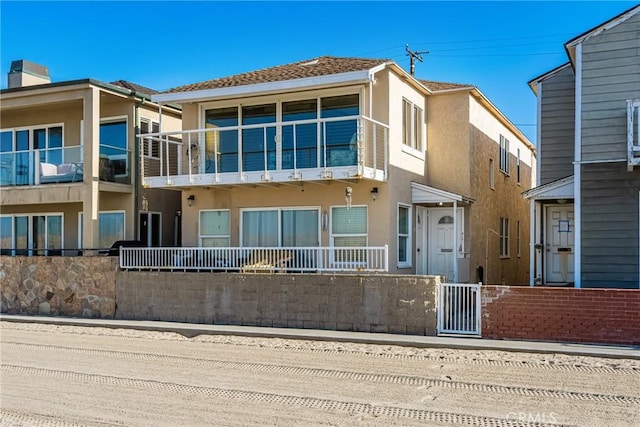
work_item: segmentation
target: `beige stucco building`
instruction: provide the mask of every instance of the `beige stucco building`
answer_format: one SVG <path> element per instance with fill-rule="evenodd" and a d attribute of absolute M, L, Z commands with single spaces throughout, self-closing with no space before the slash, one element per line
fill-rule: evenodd
<path fill-rule="evenodd" d="M 152 101 L 183 106 L 183 132 L 143 134 L 143 141 L 168 147 L 164 170 L 157 159 L 143 159 L 143 185 L 149 188 L 168 188 L 182 190 L 183 246 L 242 247 L 333 247 L 388 246 L 388 271 L 394 273 L 439 274 L 457 282 L 526 283 L 528 276 L 528 205 L 520 196 L 534 182 L 535 152 L 533 145 L 475 86 L 417 80 L 392 61 L 371 59 L 324 57 L 184 86 L 152 96 Z"/>
<path fill-rule="evenodd" d="M 139 240 L 154 246 L 174 244 L 174 218 L 180 207 L 179 194 L 172 191 L 145 189 L 140 185 L 139 156 L 140 148 L 136 132 L 159 130 L 159 106 L 150 101 L 152 90 L 124 81 L 113 82 L 109 84 L 91 79 L 51 83 L 45 67 L 26 61 L 13 61 L 9 77 L 9 88 L 0 92 L 0 149 L 0 234 L 2 251 L 6 254 L 61 254 L 93 253 L 97 250 L 108 248 L 117 240 Z M 164 106 L 162 130 L 180 129 L 180 112 L 178 107 Z"/>

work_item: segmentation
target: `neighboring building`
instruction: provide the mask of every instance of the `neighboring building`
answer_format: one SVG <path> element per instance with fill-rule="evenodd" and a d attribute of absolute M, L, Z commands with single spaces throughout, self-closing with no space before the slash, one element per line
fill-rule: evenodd
<path fill-rule="evenodd" d="M 141 240 L 150 246 L 175 245 L 175 217 L 180 208 L 179 192 L 142 188 L 140 181 L 137 133 L 159 130 L 159 106 L 149 100 L 153 90 L 123 81 L 108 84 L 91 79 L 50 83 L 47 68 L 27 61 L 13 61 L 8 78 L 8 88 L 1 91 L 0 118 L 0 243 L 3 254 L 49 255 L 56 254 L 73 255 L 108 248 L 117 240 Z M 162 129 L 167 130 L 180 129 L 180 108 L 164 106 Z"/>
<path fill-rule="evenodd" d="M 538 115 L 539 179 L 537 187 L 524 194 L 530 200 L 532 213 L 531 232 L 534 244 L 531 248 L 531 284 L 573 284 L 577 287 L 601 287 L 638 288 L 640 283 L 639 197 L 640 187 L 640 144 L 637 137 L 640 132 L 640 6 L 635 7 L 571 40 L 565 44 L 569 62 L 528 82 L 538 99 Z"/>
<path fill-rule="evenodd" d="M 183 86 L 152 96 L 153 102 L 183 105 L 183 132 L 142 135 L 145 145 L 171 146 L 163 160 L 144 157 L 143 184 L 149 188 L 182 189 L 182 243 L 186 246 L 247 247 L 301 247 L 388 246 L 389 272 L 401 274 L 439 274 L 459 282 L 526 283 L 528 276 L 528 206 L 520 194 L 531 186 L 535 164 L 534 146 L 475 86 L 419 81 L 390 60 L 324 57 Z"/>

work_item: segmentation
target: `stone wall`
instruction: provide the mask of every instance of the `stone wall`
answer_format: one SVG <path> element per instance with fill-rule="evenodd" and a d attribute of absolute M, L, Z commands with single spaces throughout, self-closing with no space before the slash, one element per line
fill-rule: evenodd
<path fill-rule="evenodd" d="M 250 274 L 153 272 L 124 272 L 116 274 L 116 297 L 118 304 L 116 319 L 156 320 L 216 324 L 301 328 L 426 335 L 436 335 L 436 294 L 438 279 L 434 277 L 399 275 Z"/>
<path fill-rule="evenodd" d="M 581 342 L 636 345 L 640 345 L 640 290 L 608 289 L 588 289 L 537 287 L 515 287 L 482 285 L 482 338 L 537 340 L 569 342 Z"/>
<path fill-rule="evenodd" d="M 115 277 L 117 266 L 117 257 L 88 257 L 0 256 L 0 272 L 1 312 L 9 314 L 50 315 L 81 317 L 111 318 L 115 317 Z"/>

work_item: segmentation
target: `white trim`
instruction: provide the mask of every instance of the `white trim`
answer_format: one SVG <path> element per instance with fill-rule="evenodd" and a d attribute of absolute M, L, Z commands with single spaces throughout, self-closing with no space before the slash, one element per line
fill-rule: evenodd
<path fill-rule="evenodd" d="M 536 166 L 536 181 L 535 185 L 539 187 L 541 180 L 541 170 L 542 158 L 541 154 L 542 150 L 542 109 L 542 81 L 539 84 L 539 91 L 537 95 L 536 113 L 537 117 L 536 136 L 537 153 Z"/>
<path fill-rule="evenodd" d="M 397 246 L 396 251 L 396 260 L 397 268 L 411 268 L 413 265 L 413 259 L 412 255 L 413 249 L 413 235 L 412 233 L 413 229 L 412 225 L 413 219 L 413 214 L 412 205 L 398 202 L 396 212 L 397 216 L 396 227 L 397 227 L 396 234 L 396 242 Z M 404 208 L 408 210 L 407 219 L 407 236 L 406 248 L 405 246 L 407 260 L 401 263 L 398 258 L 398 254 L 400 249 L 400 233 L 399 214 L 400 208 Z"/>
<path fill-rule="evenodd" d="M 581 124 L 582 112 L 581 108 L 582 100 L 582 44 L 577 44 L 576 49 L 575 78 L 575 129 L 574 150 L 575 154 L 574 173 L 574 244 L 575 251 L 574 256 L 574 284 L 575 288 L 581 288 L 581 163 Z"/>
<path fill-rule="evenodd" d="M 533 287 L 535 283 L 535 254 L 536 234 L 535 232 L 537 223 L 537 219 L 535 207 L 535 200 L 531 198 L 530 203 L 530 258 L 529 262 L 530 274 L 530 286 Z"/>
<path fill-rule="evenodd" d="M 202 220 L 201 216 L 203 212 L 228 212 L 228 218 L 229 224 L 228 222 L 229 234 L 227 235 L 207 235 L 203 238 L 220 238 L 227 237 L 229 242 L 228 241 L 228 246 L 231 246 L 231 230 L 232 232 L 231 223 L 231 209 L 200 209 L 198 212 L 198 247 L 203 247 L 202 242 L 203 237 L 201 227 L 202 229 Z M 242 223 L 242 217 L 240 213 L 240 223 Z"/>
<path fill-rule="evenodd" d="M 317 228 L 318 234 L 317 236 L 318 246 L 321 242 L 322 222 L 322 214 L 320 206 L 266 206 L 264 207 L 258 207 L 240 208 L 238 216 L 239 220 L 239 225 L 238 246 L 243 248 L 243 213 L 253 211 L 253 212 L 260 211 L 274 211 L 277 213 L 278 229 L 277 233 L 278 247 L 282 247 L 282 212 L 287 210 L 292 211 L 311 211 L 316 210 L 318 213 L 318 221 Z M 225 210 L 223 209 L 207 209 L 210 210 Z M 200 237 L 200 227 L 198 230 Z M 231 214 L 230 216 L 230 222 L 231 220 Z"/>
<path fill-rule="evenodd" d="M 561 198 L 572 199 L 574 198 L 574 176 L 572 175 L 546 184 L 535 187 L 522 193 L 524 199 L 540 200 L 549 199 L 557 199 Z"/>
<path fill-rule="evenodd" d="M 369 217 L 368 219 L 369 211 L 369 205 L 353 205 L 348 209 L 364 207 L 366 210 L 366 230 L 365 234 L 360 233 L 354 234 L 338 234 L 337 237 L 359 237 L 364 236 L 366 240 L 365 247 L 368 245 L 369 239 Z M 328 226 L 329 236 L 329 247 L 335 247 L 334 242 L 334 238 L 335 236 L 332 230 L 333 216 L 333 208 L 347 208 L 347 205 L 330 205 L 329 208 L 329 222 Z"/>
<path fill-rule="evenodd" d="M 565 47 L 577 47 L 587 40 L 598 35 L 603 32 L 616 26 L 632 17 L 640 11 L 640 6 L 633 8 L 625 13 L 623 15 L 608 21 L 596 27 L 584 34 L 566 43 Z M 576 58 L 578 59 L 578 54 L 576 54 Z"/>
<path fill-rule="evenodd" d="M 412 198 L 412 203 L 437 203 L 441 202 L 443 203 L 462 202 L 463 200 L 462 196 L 454 193 L 449 192 L 425 185 L 414 182 L 411 182 Z"/>
<path fill-rule="evenodd" d="M 302 90 L 320 86 L 325 86 L 343 84 L 368 83 L 371 70 L 350 72 L 290 80 L 252 84 L 247 85 L 191 91 L 157 94 L 151 96 L 152 102 L 164 103 L 169 102 L 179 103 L 184 102 L 196 102 L 206 100 L 212 100 L 227 97 L 239 97 L 249 95 L 255 95 L 279 92 Z"/>

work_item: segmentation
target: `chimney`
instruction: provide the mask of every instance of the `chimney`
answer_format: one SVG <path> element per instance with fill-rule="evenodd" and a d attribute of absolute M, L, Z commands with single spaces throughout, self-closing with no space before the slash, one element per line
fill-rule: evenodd
<path fill-rule="evenodd" d="M 17 61 L 12 61 L 10 70 L 8 74 L 8 89 L 52 83 L 51 81 L 47 67 L 25 60 L 15 60 Z"/>

